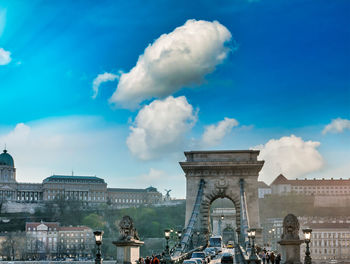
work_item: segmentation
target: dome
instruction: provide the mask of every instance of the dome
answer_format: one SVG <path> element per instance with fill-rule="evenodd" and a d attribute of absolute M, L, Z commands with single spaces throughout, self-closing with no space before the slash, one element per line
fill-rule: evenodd
<path fill-rule="evenodd" d="M 0 166 L 9 166 L 14 167 L 14 161 L 11 155 L 7 153 L 7 152 L 6 148 L 1 155 L 0 153 Z"/>

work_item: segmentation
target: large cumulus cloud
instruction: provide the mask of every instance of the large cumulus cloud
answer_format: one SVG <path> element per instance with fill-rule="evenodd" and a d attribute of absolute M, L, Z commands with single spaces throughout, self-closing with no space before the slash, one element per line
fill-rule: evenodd
<path fill-rule="evenodd" d="M 297 137 L 294 135 L 286 136 L 279 139 L 271 139 L 265 144 L 253 147 L 252 149 L 259 149 L 260 151 L 259 159 L 266 161 L 260 175 L 259 179 L 269 184 L 281 173 L 285 176 L 290 179 L 302 176 L 308 173 L 321 169 L 324 165 L 324 161 L 317 149 L 320 145 L 320 143 L 315 141 L 304 141 L 301 137 Z"/>
<path fill-rule="evenodd" d="M 127 140 L 128 147 L 132 154 L 139 158 L 139 159 L 146 160 L 161 156 L 166 153 L 170 153 L 177 150 L 182 149 L 186 132 L 190 130 L 196 122 L 197 118 L 192 106 L 189 104 L 184 96 L 175 98 L 170 96 L 163 100 L 156 100 L 141 109 L 137 115 L 134 123 L 130 128 L 131 131 Z"/>
<path fill-rule="evenodd" d="M 231 39 L 231 34 L 228 29 L 217 21 L 210 22 L 204 21 L 188 20 L 184 25 L 177 28 L 169 34 L 163 34 L 145 49 L 144 54 L 140 55 L 136 64 L 129 72 L 121 75 L 118 85 L 116 90 L 110 99 L 110 102 L 126 108 L 134 108 L 138 106 L 140 102 L 148 99 L 164 97 L 170 95 L 182 87 L 200 83 L 206 74 L 210 73 L 215 70 L 216 66 L 224 61 L 230 50 L 228 43 Z"/>

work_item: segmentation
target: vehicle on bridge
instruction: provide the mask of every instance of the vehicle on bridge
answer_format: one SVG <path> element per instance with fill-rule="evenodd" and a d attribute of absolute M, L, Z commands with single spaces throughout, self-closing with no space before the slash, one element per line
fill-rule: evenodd
<path fill-rule="evenodd" d="M 234 242 L 232 241 L 228 241 L 227 246 L 225 247 L 230 248 L 234 248 Z"/>
<path fill-rule="evenodd" d="M 222 236 L 212 236 L 211 238 L 210 236 L 209 243 L 209 247 L 215 247 L 218 251 L 219 252 L 223 251 L 222 250 L 223 244 L 222 240 Z"/>
<path fill-rule="evenodd" d="M 234 259 L 232 254 L 230 253 L 224 253 L 221 258 L 221 264 L 232 264 L 234 263 Z"/>
<path fill-rule="evenodd" d="M 207 259 L 207 254 L 206 256 L 205 252 L 201 251 L 196 251 L 198 252 L 193 252 L 191 256 L 191 259 L 199 258 L 203 260 L 204 262 L 204 264 L 208 264 L 209 263 Z"/>
<path fill-rule="evenodd" d="M 196 262 L 194 259 L 188 259 L 190 260 L 185 260 L 184 259 L 183 264 L 197 264 L 197 260 Z"/>
<path fill-rule="evenodd" d="M 209 258 L 211 259 L 215 258 L 216 254 L 217 254 L 215 248 L 211 247 L 209 247 L 205 249 L 204 252 L 211 257 Z"/>
<path fill-rule="evenodd" d="M 192 258 L 189 260 L 195 260 L 197 264 L 205 264 L 205 261 L 203 259 L 199 258 Z"/>

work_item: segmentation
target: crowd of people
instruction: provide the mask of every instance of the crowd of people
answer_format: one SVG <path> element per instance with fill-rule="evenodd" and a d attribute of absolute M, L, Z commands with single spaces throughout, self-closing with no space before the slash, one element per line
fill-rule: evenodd
<path fill-rule="evenodd" d="M 159 257 L 158 257 L 154 255 L 153 255 L 150 257 L 148 256 L 145 258 L 140 257 L 138 261 L 138 264 L 160 264 L 160 260 Z"/>
<path fill-rule="evenodd" d="M 279 252 L 278 254 L 272 251 L 269 251 L 265 249 L 264 249 L 260 252 L 259 256 L 264 264 L 280 264 L 281 262 L 281 255 Z"/>

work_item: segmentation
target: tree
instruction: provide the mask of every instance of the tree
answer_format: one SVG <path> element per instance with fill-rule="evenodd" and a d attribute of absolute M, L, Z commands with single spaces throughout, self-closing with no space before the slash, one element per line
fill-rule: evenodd
<path fill-rule="evenodd" d="M 1 244 L 1 255 L 5 256 L 7 259 L 12 260 L 19 259 L 23 259 L 25 255 L 26 249 L 25 239 L 22 238 L 26 235 L 22 233 L 24 232 L 8 232 L 6 238 Z"/>
<path fill-rule="evenodd" d="M 83 218 L 82 223 L 82 224 L 87 226 L 95 230 L 99 229 L 103 229 L 105 225 L 105 223 L 102 218 L 102 217 L 94 213 L 91 213 Z"/>

